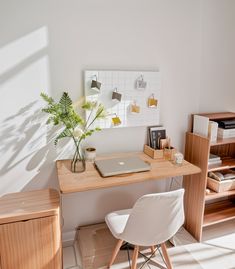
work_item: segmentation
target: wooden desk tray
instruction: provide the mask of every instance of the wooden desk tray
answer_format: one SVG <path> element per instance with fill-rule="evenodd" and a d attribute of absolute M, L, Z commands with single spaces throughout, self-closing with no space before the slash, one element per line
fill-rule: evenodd
<path fill-rule="evenodd" d="M 177 152 L 175 148 L 173 148 L 167 149 L 169 148 L 162 149 L 158 149 L 156 150 L 147 145 L 144 145 L 144 153 L 151 157 L 151 158 L 155 159 L 159 159 L 163 158 L 171 160 L 175 159 L 174 158 L 174 154 Z"/>
<path fill-rule="evenodd" d="M 218 181 L 212 178 L 208 177 L 207 178 L 207 187 L 212 190 L 218 193 L 221 192 L 232 190 L 234 190 L 235 188 L 235 179 L 231 180 Z"/>

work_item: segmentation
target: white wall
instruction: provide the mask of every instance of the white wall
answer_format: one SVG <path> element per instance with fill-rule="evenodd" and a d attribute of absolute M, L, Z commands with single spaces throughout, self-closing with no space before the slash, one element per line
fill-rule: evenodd
<path fill-rule="evenodd" d="M 202 1 L 202 50 L 201 73 L 201 92 L 199 106 L 200 111 L 206 112 L 225 111 L 235 111 L 235 49 L 234 51 L 235 45 L 235 1 L 231 0 L 208 0 L 206 1 Z"/>
<path fill-rule="evenodd" d="M 209 26 L 202 27 L 200 0 L 179 0 L 175 1 L 165 0 L 96 0 L 45 1 L 27 0 L 0 0 L 0 135 L 1 139 L 0 150 L 0 193 L 43 188 L 48 186 L 57 187 L 54 159 L 72 156 L 71 146 L 64 141 L 56 149 L 53 145 L 53 130 L 45 125 L 45 116 L 39 111 L 43 104 L 39 99 L 40 92 L 44 91 L 56 98 L 60 97 L 62 91 L 67 90 L 72 98 L 76 100 L 83 95 L 82 77 L 84 69 L 153 70 L 160 69 L 162 77 L 161 121 L 165 125 L 174 145 L 182 150 L 184 143 L 184 134 L 188 127 L 189 114 L 199 112 L 200 84 L 200 68 L 203 69 L 202 89 L 206 88 L 211 79 L 204 69 L 206 65 L 210 66 L 213 55 L 201 66 L 201 29 L 204 34 L 203 51 L 207 50 L 212 42 L 205 33 L 211 31 Z M 141 195 L 148 192 L 165 190 L 167 185 L 165 180 L 158 182 L 151 182 L 124 187 L 66 195 L 63 198 L 64 232 L 69 234 L 78 225 L 102 220 L 105 214 L 114 209 L 129 207 Z M 87 143 L 96 147 L 99 153 L 123 151 L 141 151 L 145 140 L 146 129 L 138 127 L 103 131 L 94 135 Z M 210 17 L 205 19 L 208 23 L 214 19 L 208 6 L 213 1 L 204 1 L 202 6 Z M 211 95 L 205 96 L 202 101 L 201 110 L 210 103 Z M 227 76 L 227 83 L 232 89 L 233 77 Z M 220 87 L 209 87 L 220 93 Z M 215 5 L 221 5 L 221 1 L 216 1 Z M 222 18 L 226 19 L 226 11 Z M 216 44 L 215 52 L 219 51 Z M 217 76 L 219 82 L 221 77 Z"/>

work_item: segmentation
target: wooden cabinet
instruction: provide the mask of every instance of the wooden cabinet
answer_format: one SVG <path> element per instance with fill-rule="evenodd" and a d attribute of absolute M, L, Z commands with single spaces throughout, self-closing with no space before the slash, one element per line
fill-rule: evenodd
<path fill-rule="evenodd" d="M 15 268 L 20 269 L 58 269 L 62 268 L 61 241 L 60 216 L 60 201 L 58 191 L 49 189 L 27 192 L 23 192 L 5 195 L 0 200 L 0 261 L 2 269 L 11 269 Z"/>
<path fill-rule="evenodd" d="M 206 195 L 207 175 L 209 171 L 221 171 L 227 169 L 235 168 L 235 138 L 219 139 L 215 142 L 210 143 L 210 139 L 188 132 L 186 134 L 185 155 L 185 159 L 201 168 L 201 174 L 185 176 L 183 181 L 183 185 L 186 190 L 185 195 L 185 211 L 186 217 L 185 228 L 199 241 L 201 241 L 203 227 L 226 221 L 227 220 L 235 219 L 235 190 L 228 191 L 217 193 L 212 191 Z M 235 113 L 229 112 L 221 113 L 198 114 L 207 117 L 213 121 L 235 119 Z M 218 165 L 213 165 L 212 167 L 208 167 L 209 153 L 213 153 L 222 157 L 222 163 Z"/>

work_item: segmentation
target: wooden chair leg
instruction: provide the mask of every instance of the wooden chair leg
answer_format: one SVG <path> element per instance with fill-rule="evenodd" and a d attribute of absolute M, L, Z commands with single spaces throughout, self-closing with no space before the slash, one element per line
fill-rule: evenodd
<path fill-rule="evenodd" d="M 108 267 L 109 269 L 112 265 L 118 253 L 123 242 L 123 240 L 118 240 L 118 241 L 113 252 L 111 259 L 108 265 Z"/>
<path fill-rule="evenodd" d="M 155 246 L 151 246 L 151 249 L 152 255 L 155 251 Z"/>
<path fill-rule="evenodd" d="M 136 269 L 137 265 L 138 251 L 139 253 L 139 246 L 135 246 L 132 259 L 132 264 L 131 269 Z"/>
<path fill-rule="evenodd" d="M 167 269 L 173 269 L 169 256 L 167 250 L 165 243 L 162 243 L 161 246 L 162 251 L 163 255 L 164 258 L 167 266 Z"/>

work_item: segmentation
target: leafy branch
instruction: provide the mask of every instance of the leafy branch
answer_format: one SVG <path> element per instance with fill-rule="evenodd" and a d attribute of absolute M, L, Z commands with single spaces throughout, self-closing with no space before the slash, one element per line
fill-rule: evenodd
<path fill-rule="evenodd" d="M 46 93 L 41 93 L 41 98 L 47 103 L 46 107 L 41 110 L 49 115 L 47 122 L 47 124 L 60 125 L 64 127 L 63 131 L 55 138 L 54 144 L 57 145 L 58 141 L 63 138 L 72 138 L 75 144 L 76 148 L 74 159 L 82 158 L 79 147 L 82 140 L 91 135 L 96 131 L 102 130 L 99 127 L 91 128 L 94 122 L 98 119 L 105 118 L 106 114 L 104 106 L 95 102 L 85 102 L 82 106 L 83 110 L 89 111 L 89 115 L 85 121 L 73 108 L 72 101 L 67 92 L 63 92 L 62 96 L 59 101 L 60 102 L 55 102 L 53 98 L 48 96 Z"/>

